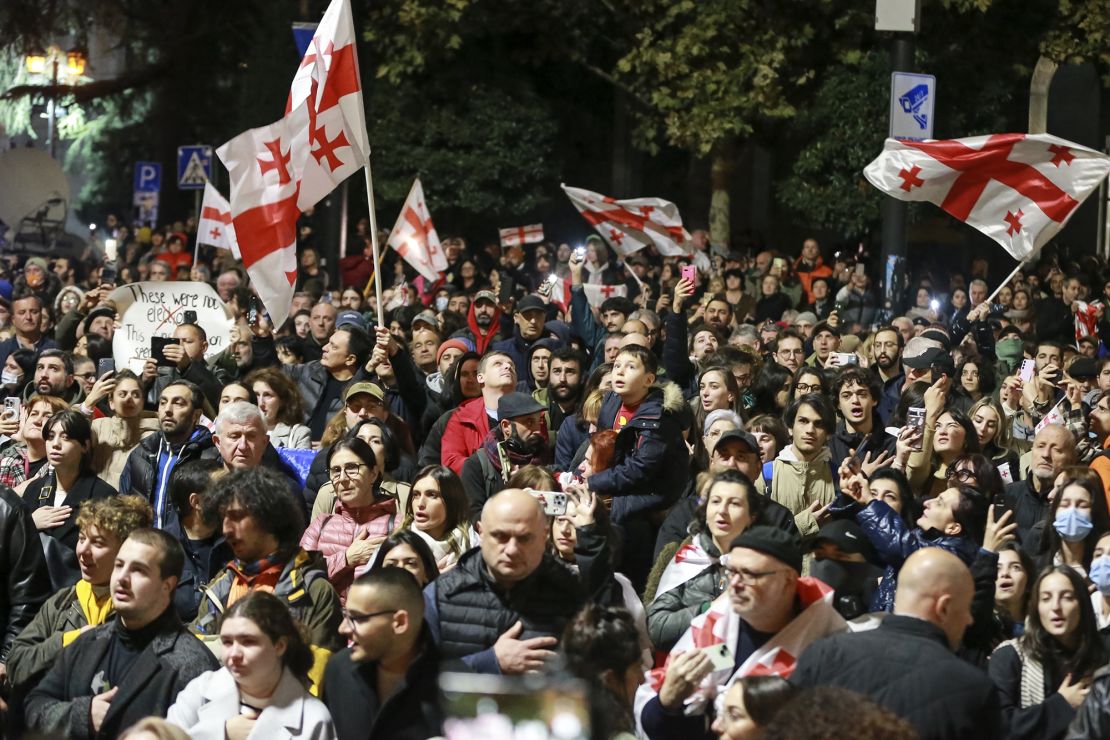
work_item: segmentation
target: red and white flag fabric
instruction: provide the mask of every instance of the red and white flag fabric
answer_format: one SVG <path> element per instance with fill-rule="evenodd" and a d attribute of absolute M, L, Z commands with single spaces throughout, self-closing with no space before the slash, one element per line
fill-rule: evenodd
<path fill-rule="evenodd" d="M 1077 301 L 1077 309 L 1074 316 L 1076 346 L 1078 347 L 1079 340 L 1087 336 L 1097 336 L 1097 326 L 1099 318 L 1099 314 L 1103 309 L 1102 303 L 1098 301 L 1091 303 L 1083 301 Z"/>
<path fill-rule="evenodd" d="M 719 558 L 711 556 L 703 546 L 700 535 L 693 537 L 691 542 L 681 545 L 662 573 L 656 592 L 656 597 L 683 584 L 718 562 Z"/>
<path fill-rule="evenodd" d="M 500 243 L 502 247 L 521 246 L 531 243 L 538 243 L 544 240 L 543 224 L 533 224 L 524 226 L 499 229 Z"/>
<path fill-rule="evenodd" d="M 600 308 L 601 304 L 608 298 L 618 296 L 627 297 L 627 285 L 600 285 L 584 283 L 581 287 L 583 288 L 587 301 L 591 307 Z"/>
<path fill-rule="evenodd" d="M 416 179 L 404 204 L 397 221 L 389 237 L 387 244 L 397 251 L 407 263 L 429 281 L 436 281 L 447 268 L 447 260 L 426 205 L 424 194 L 420 180 Z"/>
<path fill-rule="evenodd" d="M 997 134 L 962 139 L 921 141 L 887 139 L 882 153 L 864 169 L 864 175 L 875 187 L 900 200 L 931 202 L 992 238 L 1018 260 L 1026 259 L 1050 240 L 1060 230 L 1082 202 L 1110 172 L 1110 157 L 1048 134 Z"/>
<path fill-rule="evenodd" d="M 803 609 L 791 622 L 751 655 L 737 668 L 731 665 L 711 672 L 704 678 L 696 691 L 685 703 L 685 714 L 701 714 L 710 703 L 736 680 L 747 676 L 774 675 L 787 678 L 792 674 L 798 658 L 807 646 L 820 638 L 848 630 L 848 624 L 833 608 L 834 590 L 816 578 L 804 577 L 797 580 L 797 595 Z M 689 627 L 672 649 L 662 666 L 647 673 L 646 680 L 637 691 L 635 699 L 635 713 L 638 721 L 643 708 L 660 689 L 670 660 L 687 651 L 725 643 L 736 655 L 740 617 L 733 611 L 727 590 L 713 601 L 708 610 L 693 618 Z"/>
<path fill-rule="evenodd" d="M 652 244 L 660 254 L 666 256 L 678 256 L 689 255 L 692 251 L 692 238 L 684 227 L 677 206 L 671 202 L 658 198 L 643 198 L 619 200 L 580 188 L 570 187 L 563 184 L 562 188 L 582 215 L 618 254 L 626 256 Z"/>
<path fill-rule="evenodd" d="M 211 246 L 231 251 L 235 258 L 241 259 L 239 248 L 232 220 L 230 204 L 210 182 L 206 182 L 197 229 L 197 243 Z"/>
<path fill-rule="evenodd" d="M 364 166 L 369 156 L 353 24 L 348 0 L 332 0 L 318 27 L 291 84 L 284 117 L 273 124 L 246 131 L 221 146 L 216 152 L 229 171 L 231 186 L 231 213 L 245 269 L 276 327 L 287 319 L 296 278 L 296 221 L 302 211 L 314 205 L 348 176 Z"/>

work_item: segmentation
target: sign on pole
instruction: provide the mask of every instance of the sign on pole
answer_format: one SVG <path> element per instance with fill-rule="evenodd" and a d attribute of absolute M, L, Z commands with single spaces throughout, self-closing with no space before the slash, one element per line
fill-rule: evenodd
<path fill-rule="evenodd" d="M 890 138 L 919 141 L 933 138 L 933 130 L 936 87 L 936 78 L 932 75 L 901 72 L 893 72 L 892 77 L 890 103 Z"/>
<path fill-rule="evenodd" d="M 213 151 L 211 146 L 204 145 L 178 146 L 177 153 L 177 172 L 178 188 L 184 190 L 203 190 L 206 181 L 211 180 Z"/>
<path fill-rule="evenodd" d="M 159 200 L 159 193 L 161 185 L 162 167 L 161 163 L 155 162 L 136 162 L 134 169 L 133 202 L 136 221 L 153 226 L 157 223 Z"/>

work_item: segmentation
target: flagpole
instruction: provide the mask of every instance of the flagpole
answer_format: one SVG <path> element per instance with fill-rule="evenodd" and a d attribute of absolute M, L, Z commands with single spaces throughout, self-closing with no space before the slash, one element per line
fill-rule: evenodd
<path fill-rule="evenodd" d="M 369 155 L 364 170 L 368 203 L 373 257 L 375 268 L 374 276 L 376 277 L 381 268 L 381 261 L 379 253 L 378 230 L 373 192 L 372 179 Z M 378 325 L 385 328 L 381 283 L 381 279 L 375 279 L 374 281 Z"/>
<path fill-rule="evenodd" d="M 1001 290 L 1004 287 L 1015 277 L 1018 272 L 1022 270 L 1025 264 L 1025 260 L 1019 262 L 1012 272 L 1004 279 L 985 301 L 987 304 L 991 303 Z"/>

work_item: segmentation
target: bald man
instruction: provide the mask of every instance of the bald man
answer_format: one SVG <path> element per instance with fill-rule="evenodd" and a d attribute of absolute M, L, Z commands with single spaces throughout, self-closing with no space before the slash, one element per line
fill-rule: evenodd
<path fill-rule="evenodd" d="M 425 587 L 426 621 L 443 657 L 462 659 L 472 670 L 485 673 L 519 674 L 540 669 L 553 656 L 557 641 L 569 619 L 586 603 L 589 594 L 604 588 L 609 579 L 607 542 L 593 532 L 594 526 L 579 527 L 575 553 L 579 567 L 579 577 L 556 560 L 546 547 L 549 523 L 538 498 L 520 489 L 506 489 L 491 497 L 484 505 L 478 526 L 480 546 L 464 554 L 455 567 Z"/>
<path fill-rule="evenodd" d="M 814 643 L 802 655 L 790 680 L 801 688 L 829 684 L 862 693 L 912 723 L 922 740 L 1001 737 L 1002 731 L 999 698 L 995 686 L 984 672 L 956 657 L 953 652 L 973 618 L 970 611 L 974 588 L 970 571 L 955 555 L 934 546 L 912 553 L 899 572 L 893 614 L 885 618 L 876 630 L 836 635 Z"/>

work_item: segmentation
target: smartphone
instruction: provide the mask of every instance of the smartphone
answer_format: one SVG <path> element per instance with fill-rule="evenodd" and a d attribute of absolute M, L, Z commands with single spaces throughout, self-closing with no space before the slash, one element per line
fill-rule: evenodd
<path fill-rule="evenodd" d="M 838 367 L 841 367 L 849 365 L 858 365 L 858 356 L 854 353 L 845 353 L 837 352 L 832 354 L 837 358 L 836 362 Z"/>
<path fill-rule="evenodd" d="M 699 648 L 710 660 L 713 666 L 713 670 L 718 671 L 726 669 L 731 669 L 735 667 L 735 657 L 726 643 L 716 644 Z"/>
<path fill-rule="evenodd" d="M 248 309 L 248 324 L 251 326 L 257 326 L 259 322 L 260 310 L 260 300 L 256 295 L 252 295 L 249 300 Z"/>
<path fill-rule="evenodd" d="M 907 416 L 906 421 L 906 425 L 923 431 L 925 422 L 926 412 L 925 407 L 910 407 L 907 411 Z M 922 450 L 922 439 L 920 436 L 913 450 Z"/>
<path fill-rule="evenodd" d="M 103 285 L 109 285 L 116 286 L 118 275 L 116 264 L 114 260 L 106 261 L 101 271 L 99 283 Z"/>
<path fill-rule="evenodd" d="M 12 418 L 19 419 L 21 414 L 21 398 L 8 396 L 4 400 L 4 415 L 8 418 Z"/>
<path fill-rule="evenodd" d="M 1029 382 L 1033 379 L 1035 372 L 1035 360 L 1031 359 L 1024 359 L 1020 368 L 1019 377 L 1023 383 Z"/>
<path fill-rule="evenodd" d="M 107 374 L 114 373 L 115 371 L 115 366 L 114 359 L 110 358 L 102 358 L 98 361 L 97 378 L 100 378 Z"/>
<path fill-rule="evenodd" d="M 169 345 L 180 345 L 180 340 L 168 337 L 151 337 L 151 357 L 156 360 L 157 366 L 162 367 L 176 367 L 176 362 L 167 359 L 164 352 L 165 347 Z"/>
<path fill-rule="evenodd" d="M 854 268 L 855 275 L 864 275 L 866 272 L 866 265 L 862 263 L 857 263 Z"/>
<path fill-rule="evenodd" d="M 574 249 L 573 256 L 576 262 L 580 262 L 584 261 L 586 256 L 586 246 L 579 246 Z"/>
<path fill-rule="evenodd" d="M 1004 513 L 1011 510 L 1011 508 L 1006 500 L 1005 495 L 1001 492 L 1000 492 L 994 496 L 992 502 L 994 509 L 994 517 L 995 521 L 998 521 Z M 1007 468 L 1007 473 L 1009 472 Z"/>
<path fill-rule="evenodd" d="M 693 285 L 697 286 L 697 270 L 695 265 L 688 265 L 681 268 L 681 278 L 689 281 Z"/>
<path fill-rule="evenodd" d="M 183 323 L 190 324 L 197 324 L 197 315 L 196 311 L 191 310 L 187 310 L 183 312 L 184 320 L 183 318 Z"/>
<path fill-rule="evenodd" d="M 499 295 L 499 303 L 502 305 L 507 305 L 510 301 L 515 291 L 515 282 L 511 277 L 503 276 L 501 280 Z"/>
<path fill-rule="evenodd" d="M 555 517 L 565 515 L 567 510 L 568 498 L 567 494 L 559 492 L 543 491 L 539 491 L 532 489 L 525 489 L 525 491 L 539 500 L 542 504 L 545 515 Z"/>

